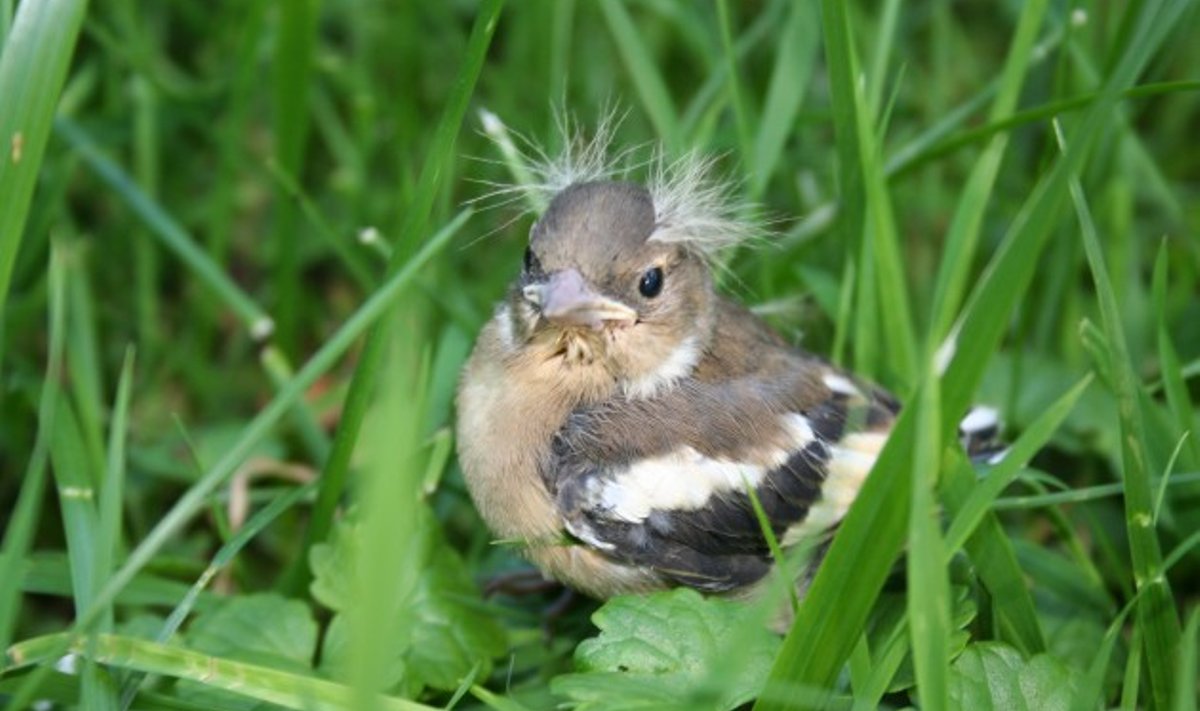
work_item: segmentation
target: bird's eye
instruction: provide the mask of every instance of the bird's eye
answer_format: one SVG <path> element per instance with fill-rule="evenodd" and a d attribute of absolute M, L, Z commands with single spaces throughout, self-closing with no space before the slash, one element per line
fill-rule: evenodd
<path fill-rule="evenodd" d="M 540 270 L 540 264 L 531 247 L 527 246 L 527 247 L 524 253 L 523 262 L 525 271 L 532 273 Z"/>
<path fill-rule="evenodd" d="M 639 283 L 639 291 L 645 298 L 653 298 L 659 295 L 662 291 L 664 280 L 663 270 L 659 267 L 653 267 L 643 274 Z"/>

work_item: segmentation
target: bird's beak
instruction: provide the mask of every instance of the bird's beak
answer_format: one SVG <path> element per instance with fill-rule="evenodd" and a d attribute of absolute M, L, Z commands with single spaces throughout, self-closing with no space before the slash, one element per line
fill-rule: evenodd
<path fill-rule="evenodd" d="M 542 314 L 550 323 L 560 327 L 586 327 L 598 330 L 607 325 L 628 326 L 637 321 L 637 312 L 620 302 L 596 293 L 577 269 L 567 269 L 551 273 L 546 283 L 526 286 L 523 293 L 526 299 L 539 306 Z"/>

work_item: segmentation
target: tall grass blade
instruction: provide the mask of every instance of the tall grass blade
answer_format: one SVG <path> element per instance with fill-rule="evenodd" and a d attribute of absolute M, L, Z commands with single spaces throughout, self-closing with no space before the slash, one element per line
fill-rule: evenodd
<path fill-rule="evenodd" d="M 944 543 L 940 531 L 935 496 L 941 454 L 938 379 L 927 375 L 918 391 L 916 404 L 909 405 L 917 411 L 916 440 L 913 453 L 911 511 L 909 518 L 907 572 L 908 589 L 907 608 L 914 666 L 921 706 L 926 709 L 947 709 L 949 704 L 948 679 L 950 660 L 950 595 Z"/>
<path fill-rule="evenodd" d="M 37 663 L 53 662 L 63 647 L 104 665 L 194 681 L 210 687 L 235 693 L 251 699 L 296 709 L 339 711 L 350 707 L 351 690 L 346 686 L 315 677 L 208 655 L 183 648 L 120 635 L 96 635 L 93 639 L 72 642 L 68 634 L 57 634 L 26 640 L 10 648 L 11 669 Z M 434 707 L 395 697 L 375 695 L 371 698 L 373 707 L 389 711 L 432 711 Z"/>
<path fill-rule="evenodd" d="M 1126 524 L 1136 588 L 1141 597 L 1137 607 L 1138 623 L 1142 630 L 1150 684 L 1149 690 L 1154 708 L 1167 708 L 1174 685 L 1175 662 L 1180 636 L 1179 618 L 1174 607 L 1169 584 L 1162 570 L 1162 556 L 1154 525 L 1154 500 L 1148 464 L 1145 427 L 1138 401 L 1138 383 L 1131 360 L 1119 310 L 1097 231 L 1077 176 L 1073 173 L 1070 180 L 1070 190 L 1099 303 L 1106 340 L 1110 347 L 1109 365 L 1117 398 L 1121 432 L 1122 472 L 1124 481 Z M 1065 141 L 1056 123 L 1060 147 L 1064 147 Z"/>
<path fill-rule="evenodd" d="M 14 263 L 20 244 L 55 111 L 87 7 L 87 0 L 41 0 L 20 3 L 0 55 L 0 148 L 0 311 L 5 304 Z"/>
<path fill-rule="evenodd" d="M 320 0 L 277 0 L 280 21 L 274 51 L 272 125 L 275 152 L 282 171 L 291 176 L 301 175 L 309 129 L 309 96 Z M 274 266 L 275 308 L 279 329 L 278 338 L 286 354 L 294 352 L 296 344 L 300 280 L 298 221 L 298 208 L 285 186 L 278 186 L 275 193 L 274 218 L 271 242 Z"/>
<path fill-rule="evenodd" d="M 94 590 L 97 595 L 112 571 L 121 549 L 122 509 L 124 498 L 126 467 L 126 440 L 128 436 L 128 423 L 134 368 L 134 351 L 131 346 L 126 353 L 118 383 L 116 400 L 112 412 L 107 453 L 107 464 L 100 487 L 97 507 L 99 516 L 96 550 L 96 577 L 92 584 Z M 112 608 L 102 613 L 101 631 L 111 631 Z"/>

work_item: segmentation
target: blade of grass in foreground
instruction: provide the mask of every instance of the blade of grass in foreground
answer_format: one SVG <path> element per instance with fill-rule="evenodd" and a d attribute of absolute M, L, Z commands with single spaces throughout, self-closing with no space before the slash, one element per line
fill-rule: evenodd
<path fill-rule="evenodd" d="M 355 708 L 366 708 L 375 689 L 385 687 L 393 661 L 385 650 L 406 649 L 413 641 L 412 602 L 422 571 L 406 561 L 419 560 L 423 525 L 435 526 L 419 509 L 423 459 L 428 456 L 421 446 L 428 401 L 430 358 L 421 356 L 426 342 L 424 324 L 416 305 L 400 315 L 406 328 L 394 330 L 380 377 L 381 385 L 366 421 L 359 449 L 364 465 L 356 474 L 354 500 L 362 530 L 360 558 L 366 564 L 354 566 L 348 585 L 353 604 L 346 614 L 351 672 L 346 676 L 355 691 Z"/>
<path fill-rule="evenodd" d="M 1180 637 L 1179 619 L 1174 607 L 1169 584 L 1162 570 L 1162 556 L 1154 525 L 1153 496 L 1147 459 L 1145 427 L 1138 401 L 1138 386 L 1119 311 L 1097 232 L 1077 176 L 1073 171 L 1070 182 L 1070 191 L 1075 207 L 1086 254 L 1093 278 L 1110 356 L 1110 371 L 1117 397 L 1121 433 L 1122 471 L 1125 488 L 1126 525 L 1136 587 L 1141 598 L 1137 607 L 1138 624 L 1142 628 L 1153 708 L 1167 708 L 1174 686 L 1175 660 Z M 1066 143 L 1056 122 L 1056 133 L 1061 147 Z"/>
<path fill-rule="evenodd" d="M 261 701 L 297 709 L 342 711 L 351 699 L 351 690 L 346 686 L 318 678 L 213 656 L 171 645 L 166 645 L 135 638 L 106 634 L 71 642 L 69 634 L 56 634 L 27 640 L 11 647 L 8 652 L 14 668 L 34 663 L 48 664 L 58 658 L 60 649 L 66 645 L 74 652 L 104 665 L 189 680 Z M 371 700 L 373 708 L 395 711 L 432 711 L 432 707 L 403 699 L 375 694 Z"/>
<path fill-rule="evenodd" d="M 52 120 L 86 10 L 87 0 L 40 0 L 21 3 L 0 55 L 0 133 L 0 311 L 4 308 L 13 266 L 17 254 L 49 134 Z"/>
<path fill-rule="evenodd" d="M 903 410 L 875 467 L 841 525 L 773 667 L 769 682 L 831 689 L 860 632 L 905 537 L 910 492 L 907 466 L 911 465 L 914 428 L 911 410 Z M 1148 2 L 1143 9 L 1147 26 L 1155 29 L 1127 47 L 1100 95 L 1081 122 L 1076 140 L 1029 196 L 971 298 L 943 353 L 952 354 L 942 387 L 942 436 L 952 436 L 980 381 L 991 354 L 995 352 L 1008 318 L 1032 277 L 1047 236 L 1057 223 L 1066 198 L 1067 178 L 1082 163 L 1091 146 L 1110 119 L 1118 93 L 1132 84 L 1187 1 L 1175 0 L 1163 18 L 1158 15 L 1163 2 Z M 788 708 L 787 704 L 761 699 L 756 708 L 769 710 Z"/>
<path fill-rule="evenodd" d="M 226 452 L 224 456 L 185 493 L 131 553 L 98 594 L 92 605 L 78 616 L 73 632 L 86 628 L 162 547 L 171 538 L 205 507 L 212 492 L 229 478 L 255 446 L 321 376 L 331 368 L 361 334 L 387 311 L 433 257 L 445 247 L 451 233 L 445 230 L 423 246 L 395 276 L 389 278 L 321 348 L 242 431 L 242 435 Z M 21 709 L 30 702 L 47 668 L 43 667 L 30 675 L 10 704 L 10 709 Z M 63 651 L 69 638 L 64 638 Z"/>
<path fill-rule="evenodd" d="M 949 708 L 948 677 L 950 662 L 950 594 L 944 542 L 940 532 L 935 493 L 941 456 L 939 404 L 939 381 L 931 371 L 922 382 L 917 394 L 916 411 L 916 440 L 911 471 L 912 485 L 908 534 L 907 580 L 908 584 L 907 607 L 914 669 L 922 708 L 934 710 Z"/>
<path fill-rule="evenodd" d="M 482 67 L 503 6 L 503 0 L 488 0 L 480 8 L 468 40 L 464 60 L 447 101 L 422 168 L 416 191 L 398 235 L 398 241 L 388 265 L 388 274 L 394 274 L 404 263 L 404 259 L 424 237 L 435 198 L 450 171 L 455 139 L 461 128 L 468 103 Z M 321 475 L 318 495 L 301 554 L 282 582 L 285 588 L 293 591 L 304 588 L 308 581 L 307 550 L 317 542 L 325 540 L 331 528 L 334 512 L 344 490 L 351 456 L 357 443 L 361 426 L 375 389 L 388 330 L 381 325 L 371 328 L 350 384 L 331 452 Z"/>

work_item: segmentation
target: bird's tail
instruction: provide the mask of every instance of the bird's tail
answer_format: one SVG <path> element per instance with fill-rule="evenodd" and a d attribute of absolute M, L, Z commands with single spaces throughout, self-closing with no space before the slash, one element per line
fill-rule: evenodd
<path fill-rule="evenodd" d="M 978 463 L 996 464 L 1008 452 L 1008 445 L 999 438 L 1002 424 L 997 409 L 985 406 L 974 406 L 960 422 L 958 430 L 960 440 L 971 459 Z"/>

